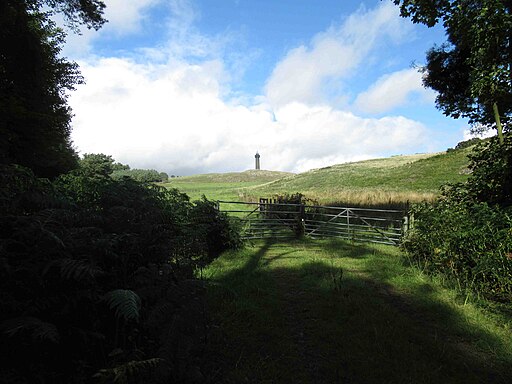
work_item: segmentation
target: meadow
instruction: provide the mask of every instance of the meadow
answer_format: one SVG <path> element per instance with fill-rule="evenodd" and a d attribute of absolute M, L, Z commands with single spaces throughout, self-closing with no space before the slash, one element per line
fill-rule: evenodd
<path fill-rule="evenodd" d="M 439 189 L 443 184 L 466 181 L 468 176 L 468 155 L 472 149 L 466 148 L 459 150 L 434 154 L 421 154 L 369 160 L 335 165 L 298 174 L 255 170 L 236 173 L 196 175 L 171 179 L 165 186 L 177 188 L 186 193 L 193 199 L 198 199 L 204 194 L 207 198 L 215 200 L 256 201 L 260 197 L 271 197 L 277 195 L 291 194 L 299 192 L 320 204 L 377 205 L 409 202 L 432 201 L 439 195 Z"/>
<path fill-rule="evenodd" d="M 443 280 L 431 278 L 409 264 L 396 247 L 352 243 L 339 240 L 299 240 L 288 242 L 255 242 L 244 250 L 227 252 L 199 273 L 207 286 L 207 301 L 212 317 L 212 330 L 207 343 L 204 370 L 211 382 L 230 383 L 508 383 L 512 358 L 511 318 L 498 311 L 485 311 L 477 305 L 466 301 L 456 291 L 445 288 Z"/>
<path fill-rule="evenodd" d="M 244 249 L 226 252 L 203 269 L 196 272 L 206 285 L 206 302 L 212 319 L 201 368 L 206 380 L 217 383 L 354 383 L 507 383 L 511 381 L 512 349 L 512 315 L 510 304 L 487 301 L 460 286 L 447 276 L 429 273 L 398 247 L 357 243 L 339 239 L 314 240 L 305 239 L 279 241 L 259 240 L 247 244 Z M 255 201 L 260 197 L 300 193 L 321 204 L 368 205 L 388 205 L 435 200 L 443 184 L 467 181 L 470 148 L 442 153 L 401 156 L 336 165 L 299 174 L 263 174 L 260 180 L 258 171 L 190 176 L 171 180 L 167 185 L 189 193 L 194 200 L 203 195 L 212 200 Z"/>
<path fill-rule="evenodd" d="M 172 178 L 163 185 L 169 188 L 176 188 L 185 193 L 193 200 L 201 199 L 203 195 L 212 200 L 228 200 L 241 201 L 244 197 L 244 190 L 247 188 L 257 186 L 292 175 L 291 173 L 274 171 L 254 170 L 249 170 L 242 172 L 204 174 Z"/>

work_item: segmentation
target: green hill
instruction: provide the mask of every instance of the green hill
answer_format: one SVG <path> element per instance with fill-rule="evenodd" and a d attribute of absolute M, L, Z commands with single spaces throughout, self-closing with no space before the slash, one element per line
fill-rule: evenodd
<path fill-rule="evenodd" d="M 203 194 L 210 199 L 229 200 L 256 200 L 260 197 L 295 193 L 299 192 L 321 204 L 336 203 L 359 204 L 379 204 L 426 201 L 433 200 L 439 193 L 440 186 L 449 183 L 466 181 L 468 174 L 468 155 L 471 151 L 471 147 L 442 153 L 409 155 L 340 164 L 296 174 L 275 171 L 253 170 L 236 173 L 215 173 L 173 178 L 164 186 L 177 188 L 186 193 L 194 200 L 200 198 Z"/>
<path fill-rule="evenodd" d="M 243 172 L 203 174 L 173 178 L 168 182 L 164 184 L 166 187 L 177 188 L 183 192 L 187 193 L 193 200 L 199 199 L 203 194 L 210 199 L 229 200 L 239 200 L 243 196 L 242 189 L 248 187 L 260 185 L 293 175 L 292 173 L 275 171 L 259 170 L 248 170 Z"/>
<path fill-rule="evenodd" d="M 360 204 L 431 200 L 438 195 L 440 186 L 447 183 L 460 182 L 465 181 L 468 176 L 468 158 L 471 148 L 433 154 L 423 154 L 376 159 L 330 166 L 287 177 L 265 184 L 244 189 L 246 196 L 260 196 L 299 192 L 321 203 L 343 202 Z"/>
<path fill-rule="evenodd" d="M 177 178 L 170 182 L 185 183 L 202 183 L 206 182 L 223 183 L 238 183 L 251 182 L 264 183 L 280 179 L 287 176 L 292 176 L 294 173 L 276 171 L 260 170 L 248 170 L 243 172 L 221 173 L 199 174 L 200 175 L 185 176 Z"/>

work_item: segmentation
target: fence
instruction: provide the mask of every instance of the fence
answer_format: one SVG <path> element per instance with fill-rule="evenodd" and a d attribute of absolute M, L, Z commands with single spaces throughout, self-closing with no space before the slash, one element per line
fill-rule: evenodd
<path fill-rule="evenodd" d="M 409 228 L 410 223 L 407 212 L 403 210 L 375 209 L 325 206 L 314 206 L 299 204 L 278 203 L 267 199 L 260 199 L 259 203 L 219 201 L 219 210 L 239 219 L 243 229 L 243 237 L 247 239 L 268 238 L 292 238 L 304 235 L 313 238 L 333 237 L 359 241 L 398 245 L 403 235 Z"/>

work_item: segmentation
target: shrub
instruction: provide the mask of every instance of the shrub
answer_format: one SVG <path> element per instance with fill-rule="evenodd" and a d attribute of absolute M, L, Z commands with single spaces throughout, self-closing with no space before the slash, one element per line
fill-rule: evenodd
<path fill-rule="evenodd" d="M 425 270 L 431 273 L 442 273 L 456 280 L 459 286 L 472 290 L 490 299 L 497 300 L 512 300 L 512 213 L 497 207 L 491 207 L 486 203 L 480 203 L 469 205 L 446 200 L 431 204 L 423 204 L 415 206 L 412 211 L 414 218 L 414 227 L 406 236 L 403 242 L 403 246 L 410 258 L 414 260 Z"/>
<path fill-rule="evenodd" d="M 495 300 L 512 300 L 512 210 L 510 206 L 512 201 L 511 189 L 512 181 L 512 137 L 507 133 L 504 145 L 499 143 L 496 137 L 478 144 L 470 158 L 472 174 L 466 183 L 445 186 L 438 202 L 414 206 L 412 211 L 414 218 L 414 229 L 410 231 L 404 239 L 403 246 L 410 257 L 431 273 L 442 273 L 455 279 L 459 285 Z"/>
<path fill-rule="evenodd" d="M 27 382 L 78 383 L 89 382 L 93 374 L 102 382 L 136 382 L 183 381 L 194 362 L 206 327 L 200 296 L 203 290 L 200 283 L 193 280 L 194 267 L 208 262 L 226 247 L 234 246 L 228 234 L 235 236 L 226 218 L 218 213 L 206 199 L 194 205 L 185 194 L 153 185 L 147 185 L 130 179 L 114 180 L 108 177 L 96 177 L 78 171 L 63 176 L 53 183 L 35 178 L 31 172 L 19 167 L 4 167 L 0 189 L 1 203 L 0 244 L 0 352 L 3 357 L 0 374 L 4 382 L 20 383 Z"/>
<path fill-rule="evenodd" d="M 151 169 L 126 169 L 124 170 L 115 170 L 111 176 L 115 179 L 120 179 L 124 177 L 128 177 L 140 182 L 162 182 L 168 180 L 168 175 L 164 172 L 159 172 L 155 170 Z"/>

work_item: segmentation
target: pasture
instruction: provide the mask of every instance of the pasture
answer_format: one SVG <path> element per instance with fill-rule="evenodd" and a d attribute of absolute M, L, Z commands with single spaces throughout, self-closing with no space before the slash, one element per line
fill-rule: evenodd
<path fill-rule="evenodd" d="M 238 173 L 212 174 L 188 176 L 170 179 L 164 186 L 177 188 L 189 195 L 192 200 L 199 199 L 203 195 L 212 200 L 257 201 L 259 197 L 269 197 L 277 195 L 300 193 L 320 204 L 364 205 L 394 205 L 409 202 L 431 201 L 438 195 L 440 186 L 447 183 L 462 182 L 468 178 L 468 155 L 472 149 L 466 148 L 460 150 L 435 154 L 423 154 L 383 158 L 335 165 L 298 174 L 281 172 L 252 170 Z"/>
<path fill-rule="evenodd" d="M 352 243 L 338 240 L 324 241 L 256 242 L 242 251 L 227 252 L 199 273 L 207 285 L 208 305 L 212 319 L 211 335 L 207 341 L 205 371 L 211 382 L 224 383 L 509 383 L 512 360 L 511 320 L 497 311 L 484 311 L 476 305 L 467 302 L 453 290 L 445 288 L 442 280 L 433 280 L 405 262 L 396 247 Z"/>
<path fill-rule="evenodd" d="M 398 247 L 357 243 L 339 239 L 323 240 L 255 240 L 242 250 L 227 252 L 196 274 L 205 282 L 210 325 L 202 371 L 210 383 L 428 383 L 507 383 L 511 381 L 512 349 L 512 318 L 509 305 L 484 301 L 457 287 L 446 277 L 428 275 L 404 255 Z M 295 175 L 249 171 L 240 173 L 201 175 L 173 179 L 166 186 L 178 188 L 196 200 L 203 195 L 212 200 L 255 201 L 259 198 L 299 192 L 319 203 L 340 203 L 348 205 L 389 205 L 434 200 L 442 184 L 466 181 L 468 174 L 468 156 L 471 148 L 444 153 L 393 157 L 332 166 Z"/>

